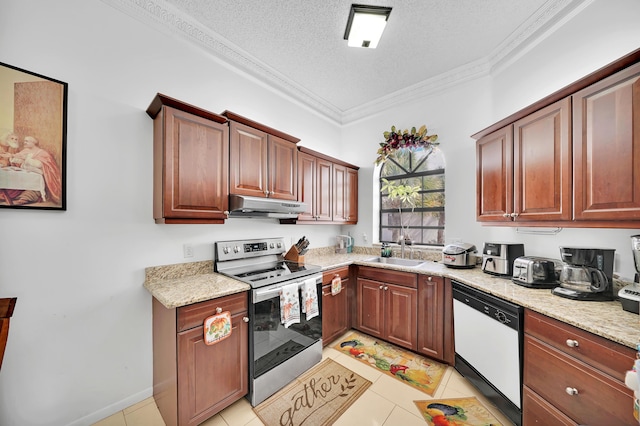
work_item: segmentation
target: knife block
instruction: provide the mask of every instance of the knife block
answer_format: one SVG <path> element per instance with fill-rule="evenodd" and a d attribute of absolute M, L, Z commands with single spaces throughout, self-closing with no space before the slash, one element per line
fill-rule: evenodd
<path fill-rule="evenodd" d="M 287 260 L 299 263 L 303 263 L 305 262 L 304 257 L 304 255 L 300 255 L 300 254 L 295 246 L 292 246 L 289 250 L 285 255 L 284 258 Z"/>

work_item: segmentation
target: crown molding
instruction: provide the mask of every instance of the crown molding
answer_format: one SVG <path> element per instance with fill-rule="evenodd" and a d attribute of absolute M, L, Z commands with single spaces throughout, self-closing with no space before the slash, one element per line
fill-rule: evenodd
<path fill-rule="evenodd" d="M 348 124 L 396 106 L 436 94 L 462 83 L 489 75 L 499 69 L 505 67 L 522 55 L 526 47 L 534 44 L 552 32 L 552 28 L 574 11 L 580 10 L 594 0 L 567 0 L 549 1 L 534 15 L 519 27 L 516 31 L 485 58 L 470 63 L 351 109 L 341 110 L 288 78 L 212 30 L 199 23 L 189 15 L 185 14 L 163 0 L 100 0 L 105 3 L 143 23 L 170 35 L 175 35 L 193 43 L 212 55 L 224 65 L 250 76 L 270 89 L 285 95 L 292 100 L 306 107 L 323 118 L 340 125 Z"/>

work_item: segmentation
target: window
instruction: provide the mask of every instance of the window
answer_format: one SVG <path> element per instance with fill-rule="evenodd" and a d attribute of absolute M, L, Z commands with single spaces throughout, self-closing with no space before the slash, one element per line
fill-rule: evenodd
<path fill-rule="evenodd" d="M 380 242 L 397 242 L 404 228 L 414 244 L 444 245 L 445 206 L 445 164 L 444 157 L 438 148 L 431 149 L 409 150 L 405 149 L 399 150 L 382 165 L 380 172 L 380 187 L 383 187 L 382 178 L 386 179 L 390 182 L 416 186 L 420 186 L 419 196 L 414 207 L 397 199 L 390 199 L 387 192 L 380 193 Z"/>

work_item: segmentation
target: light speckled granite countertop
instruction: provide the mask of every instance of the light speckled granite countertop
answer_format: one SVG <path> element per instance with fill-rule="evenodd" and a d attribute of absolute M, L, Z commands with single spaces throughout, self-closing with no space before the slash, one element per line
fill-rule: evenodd
<path fill-rule="evenodd" d="M 496 277 L 482 272 L 480 268 L 468 269 L 452 269 L 432 260 L 428 260 L 418 268 L 367 262 L 373 255 L 365 250 L 358 250 L 350 254 L 334 254 L 333 248 L 310 250 L 305 257 L 305 263 L 319 265 L 325 270 L 352 264 L 380 267 L 416 273 L 449 277 L 488 293 L 606 338 L 634 349 L 640 340 L 640 316 L 622 310 L 620 301 L 606 302 L 594 302 L 576 301 L 552 295 L 549 289 L 531 289 L 513 284 L 509 278 Z M 182 264 L 146 268 L 145 288 L 167 308 L 172 308 L 248 290 L 250 286 L 239 281 L 213 273 L 213 261 Z M 441 253 L 420 253 L 423 259 L 438 259 Z"/>

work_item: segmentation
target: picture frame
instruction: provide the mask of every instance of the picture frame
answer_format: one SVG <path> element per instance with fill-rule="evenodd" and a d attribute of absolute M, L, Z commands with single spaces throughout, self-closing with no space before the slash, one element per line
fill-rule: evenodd
<path fill-rule="evenodd" d="M 68 84 L 42 75 L 0 62 L 0 208 L 58 210 L 66 210 L 66 152 Z"/>

